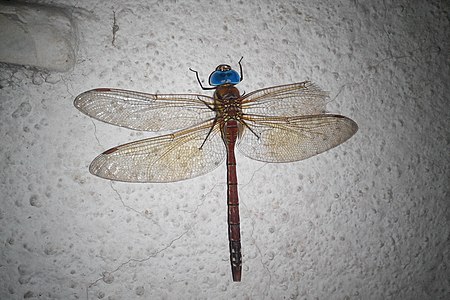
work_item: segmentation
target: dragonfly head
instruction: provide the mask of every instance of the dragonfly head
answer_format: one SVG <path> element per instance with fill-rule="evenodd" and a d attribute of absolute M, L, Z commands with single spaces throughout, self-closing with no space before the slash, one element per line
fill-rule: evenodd
<path fill-rule="evenodd" d="M 230 84 L 234 85 L 239 83 L 241 80 L 240 75 L 228 65 L 222 64 L 218 66 L 217 66 L 216 70 L 210 74 L 209 78 L 209 82 L 211 86 L 219 86 L 225 84 Z"/>

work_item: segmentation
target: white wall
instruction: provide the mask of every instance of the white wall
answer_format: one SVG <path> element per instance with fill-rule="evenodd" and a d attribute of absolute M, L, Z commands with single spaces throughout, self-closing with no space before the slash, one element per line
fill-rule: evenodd
<path fill-rule="evenodd" d="M 0 91 L 0 299 L 278 299 L 443 299 L 449 295 L 449 119 L 449 5 L 446 1 L 221 1 L 213 5 L 211 1 L 61 1 L 46 1 L 67 9 L 78 35 L 75 67 L 64 73 L 0 64 Z M 166 184 L 135 184 L 111 182 L 92 176 L 88 171 L 89 162 L 99 153 L 118 144 L 155 135 L 128 130 L 91 120 L 74 108 L 72 101 L 79 93 L 95 87 L 113 87 L 158 93 L 202 92 L 188 67 L 196 68 L 204 79 L 220 62 L 235 66 L 242 55 L 245 79 L 238 87 L 247 93 L 263 87 L 311 79 L 330 93 L 329 112 L 343 114 L 355 120 L 361 128 L 351 140 L 330 151 L 302 162 L 283 164 L 265 164 L 237 155 L 240 187 L 243 266 L 242 283 L 232 283 L 229 263 L 226 217 L 226 170 L 224 165 L 204 176 L 182 182 Z M 119 27 L 113 46 L 113 10 Z"/>

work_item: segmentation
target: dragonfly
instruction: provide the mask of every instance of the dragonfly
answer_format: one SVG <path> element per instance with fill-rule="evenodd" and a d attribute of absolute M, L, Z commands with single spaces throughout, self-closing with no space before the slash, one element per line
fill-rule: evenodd
<path fill-rule="evenodd" d="M 241 281 L 242 264 L 239 205 L 235 150 L 239 149 L 242 154 L 254 160 L 272 163 L 285 163 L 298 161 L 314 156 L 339 145 L 347 140 L 357 132 L 358 126 L 353 120 L 341 115 L 327 113 L 325 109 L 328 94 L 312 82 L 307 81 L 265 88 L 242 94 L 235 86 L 244 79 L 241 61 L 242 57 L 239 61 L 239 73 L 226 64 L 219 65 L 209 76 L 209 86 L 204 86 L 197 71 L 190 69 L 196 76 L 197 82 L 203 90 L 215 90 L 212 96 L 197 94 L 153 94 L 113 88 L 98 88 L 87 91 L 77 96 L 74 102 L 75 107 L 88 116 L 107 123 L 135 130 L 148 131 L 176 131 L 172 133 L 135 141 L 114 147 L 97 156 L 88 167 L 91 174 L 110 180 L 128 182 L 153 183 L 175 182 L 203 175 L 217 168 L 226 159 L 227 179 L 228 234 L 232 281 Z"/>

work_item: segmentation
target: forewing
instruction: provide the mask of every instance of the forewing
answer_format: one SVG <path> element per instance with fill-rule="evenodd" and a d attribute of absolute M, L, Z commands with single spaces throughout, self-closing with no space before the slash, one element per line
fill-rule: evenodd
<path fill-rule="evenodd" d="M 91 173 L 106 179 L 130 182 L 172 182 L 191 178 L 205 174 L 216 168 L 223 160 L 225 156 L 225 147 L 221 138 L 219 129 L 215 128 L 204 142 L 214 122 L 210 121 L 191 128 L 166 135 L 146 139 L 118 146 L 108 150 L 94 159 L 89 168 Z"/>
<path fill-rule="evenodd" d="M 345 141 L 355 134 L 358 129 L 357 124 L 349 118 L 338 115 L 327 115 L 319 115 L 288 117 L 254 117 L 245 121 L 248 127 L 244 126 L 245 128 L 238 147 L 241 152 L 248 157 L 256 160 L 268 162 L 291 162 L 305 159 L 323 152 L 337 146 Z"/>
<path fill-rule="evenodd" d="M 206 104 L 212 105 L 213 99 L 205 95 L 189 94 L 150 94 L 118 89 L 102 88 L 86 91 L 75 98 L 74 104 L 79 110 L 89 116 L 101 121 L 115 125 L 137 130 L 155 131 L 181 129 L 194 125 L 199 124 L 203 121 L 213 119 L 215 114 Z"/>
<path fill-rule="evenodd" d="M 243 96 L 242 106 L 244 115 L 269 116 L 282 116 L 286 117 L 310 115 L 316 115 L 325 113 L 326 98 L 329 97 L 327 93 L 311 82 L 303 82 L 266 88 L 255 91 Z"/>

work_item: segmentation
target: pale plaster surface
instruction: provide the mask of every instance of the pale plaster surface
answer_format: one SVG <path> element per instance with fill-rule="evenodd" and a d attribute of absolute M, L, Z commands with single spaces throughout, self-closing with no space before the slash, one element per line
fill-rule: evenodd
<path fill-rule="evenodd" d="M 450 294 L 449 269 L 450 255 L 449 176 L 450 151 L 449 58 L 449 1 L 443 1 L 163 1 L 60 1 L 38 1 L 67 9 L 76 31 L 76 63 L 71 70 L 61 73 L 40 69 L 1 64 L 0 72 L 0 299 L 448 299 Z M 217 64 L 226 63 L 235 66 L 242 55 L 245 79 L 238 87 L 245 92 L 274 85 L 311 80 L 330 92 L 329 111 L 351 117 L 361 128 L 349 141 L 330 151 L 301 162 L 285 164 L 267 164 L 250 160 L 239 154 L 237 158 L 241 206 L 241 225 L 244 268 L 241 283 L 232 283 L 229 262 L 226 217 L 226 186 L 225 165 L 204 176 L 181 182 L 166 184 L 135 184 L 111 182 L 92 176 L 87 167 L 96 155 L 113 146 L 156 134 L 129 130 L 91 120 L 73 107 L 73 99 L 80 93 L 95 87 L 115 87 L 155 93 L 202 92 L 189 68 L 197 69 L 205 80 Z M 113 42 L 113 12 L 116 28 Z"/>

